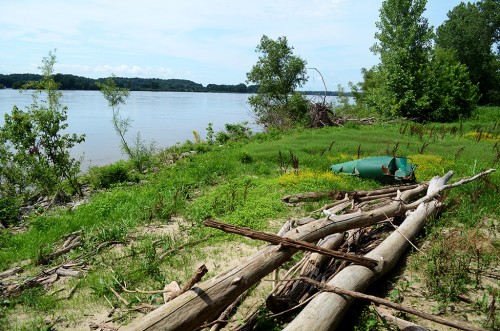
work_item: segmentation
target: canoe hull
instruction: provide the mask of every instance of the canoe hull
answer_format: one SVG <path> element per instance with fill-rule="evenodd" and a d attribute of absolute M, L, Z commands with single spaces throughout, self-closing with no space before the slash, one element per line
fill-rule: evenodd
<path fill-rule="evenodd" d="M 415 170 L 417 166 L 409 163 L 407 158 L 387 156 L 377 156 L 379 157 L 366 158 L 332 165 L 330 168 L 334 173 L 338 173 L 358 176 L 363 178 L 367 178 L 384 181 L 414 182 L 416 180 L 415 175 Z"/>

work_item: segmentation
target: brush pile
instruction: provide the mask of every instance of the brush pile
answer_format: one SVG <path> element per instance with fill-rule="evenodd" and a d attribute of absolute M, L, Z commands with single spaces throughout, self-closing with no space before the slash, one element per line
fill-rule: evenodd
<path fill-rule="evenodd" d="M 283 201 L 296 203 L 321 196 L 328 196 L 335 200 L 314 213 L 324 213 L 322 218 L 305 218 L 298 221 L 288 221 L 276 235 L 207 220 L 204 225 L 272 243 L 240 262 L 238 266 L 199 284 L 127 326 L 122 330 L 190 330 L 199 329 L 216 330 L 232 321 L 228 317 L 243 299 L 248 290 L 281 266 L 300 250 L 305 251 L 302 259 L 288 270 L 286 275 L 274 278 L 275 288 L 264 303 L 269 311 L 284 316 L 298 313 L 284 330 L 332 330 L 336 328 L 356 297 L 377 302 L 377 298 L 361 294 L 369 285 L 393 268 L 429 218 L 436 215 L 442 205 L 442 193 L 446 190 L 465 184 L 496 171 L 491 169 L 472 177 L 447 185 L 454 172 L 421 184 L 386 188 L 380 190 L 351 192 L 317 192 L 285 197 Z M 437 317 L 433 321 L 464 330 L 480 330 L 474 327 L 458 321 L 448 321 Z M 245 320 L 246 324 L 231 328 L 235 330 L 250 329 L 257 316 L 257 312 Z"/>

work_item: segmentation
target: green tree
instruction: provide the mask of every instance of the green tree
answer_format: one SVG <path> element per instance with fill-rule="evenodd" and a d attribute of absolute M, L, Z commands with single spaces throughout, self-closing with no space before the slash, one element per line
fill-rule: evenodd
<path fill-rule="evenodd" d="M 380 64 L 374 72 L 379 84 L 380 91 L 384 96 L 383 101 L 377 99 L 377 95 L 372 96 L 371 100 L 383 114 L 419 118 L 423 116 L 417 104 L 419 99 L 423 97 L 424 89 L 423 84 L 423 68 L 428 62 L 432 47 L 433 32 L 426 18 L 421 16 L 425 10 L 426 0 L 385 0 L 380 10 L 380 21 L 375 24 L 379 31 L 374 35 L 378 42 L 372 46 L 371 51 L 380 56 Z"/>
<path fill-rule="evenodd" d="M 306 72 L 306 61 L 293 54 L 293 47 L 289 46 L 286 37 L 280 37 L 275 41 L 264 35 L 255 51 L 260 54 L 257 62 L 247 74 L 247 83 L 253 83 L 258 85 L 258 91 L 257 95 L 249 97 L 248 101 L 257 117 L 258 123 L 268 127 L 277 127 L 284 128 L 292 126 L 299 122 L 305 122 L 308 113 L 307 106 L 307 100 L 295 90 L 303 85 L 307 81 Z"/>
<path fill-rule="evenodd" d="M 485 104 L 491 103 L 496 104 L 500 104 L 500 2 L 497 0 L 483 0 L 473 3 L 461 3 L 448 13 L 448 18 L 437 30 L 437 35 L 436 42 L 438 46 L 455 51 L 459 61 L 467 66 L 473 83 L 478 84 L 481 96 L 480 103 Z"/>
<path fill-rule="evenodd" d="M 6 189 L 12 193 L 22 193 L 26 189 L 35 190 L 47 195 L 62 191 L 65 180 L 74 191 L 81 194 L 81 188 L 77 178 L 80 168 L 80 162 L 71 157 L 69 151 L 74 145 L 84 141 L 84 135 L 63 133 L 67 128 L 67 107 L 61 106 L 60 99 L 62 94 L 58 89 L 58 85 L 53 78 L 53 68 L 56 61 L 55 52 L 49 52 L 48 56 L 43 59 L 41 69 L 43 76 L 42 80 L 28 84 L 28 87 L 35 88 L 32 104 L 24 111 L 15 106 L 10 114 L 5 114 L 5 124 L 0 129 L 0 143 L 3 155 L 0 159 L 1 165 L 0 173 L 2 190 Z M 45 98 L 38 99 L 41 93 Z"/>
<path fill-rule="evenodd" d="M 152 163 L 152 156 L 156 149 L 155 142 L 146 143 L 141 137 L 140 132 L 138 132 L 135 138 L 134 144 L 131 147 L 126 141 L 125 136 L 131 126 L 131 120 L 129 117 L 125 118 L 122 117 L 119 110 L 121 105 L 124 105 L 129 95 L 129 89 L 117 86 L 115 82 L 114 75 L 108 78 L 104 83 L 98 82 L 96 83 L 104 97 L 108 102 L 109 107 L 112 109 L 112 120 L 115 131 L 120 137 L 122 150 L 132 161 L 137 170 L 142 171 Z"/>
<path fill-rule="evenodd" d="M 469 73 L 466 66 L 460 63 L 457 59 L 455 53 L 438 47 L 436 47 L 432 55 L 431 60 L 424 70 L 424 97 L 419 101 L 419 106 L 427 115 L 426 119 L 432 121 L 444 122 L 457 120 L 461 117 L 468 117 L 477 103 L 478 97 L 478 87 L 472 83 L 469 77 Z"/>
<path fill-rule="evenodd" d="M 108 102 L 108 104 L 112 111 L 112 122 L 116 133 L 120 136 L 121 142 L 121 147 L 124 153 L 128 155 L 131 159 L 134 156 L 131 149 L 126 141 L 125 136 L 131 126 L 131 122 L 130 118 L 123 118 L 120 113 L 120 106 L 125 104 L 130 92 L 127 88 L 118 87 L 115 82 L 115 77 L 113 74 L 112 77 L 107 78 L 104 83 L 98 82 L 96 84 L 105 98 Z"/>
<path fill-rule="evenodd" d="M 369 70 L 363 69 L 364 82 L 357 85 L 351 85 L 354 94 L 358 102 L 362 102 L 385 116 L 402 116 L 415 119 L 419 121 L 449 121 L 454 120 L 461 116 L 469 116 L 477 101 L 477 88 L 471 83 L 465 66 L 461 64 L 453 53 L 438 47 L 432 48 L 433 32 L 426 19 L 422 15 L 425 9 L 426 0 L 385 0 L 382 5 L 380 12 L 380 21 L 376 24 L 379 29 L 375 36 L 379 41 L 372 48 L 373 53 L 380 55 L 381 63 Z"/>

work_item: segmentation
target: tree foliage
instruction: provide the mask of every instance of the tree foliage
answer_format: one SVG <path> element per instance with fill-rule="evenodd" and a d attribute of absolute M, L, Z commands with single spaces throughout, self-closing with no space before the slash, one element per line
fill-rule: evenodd
<path fill-rule="evenodd" d="M 481 96 L 480 103 L 485 104 L 500 104 L 500 2 L 496 0 L 484 0 L 473 3 L 461 3 L 448 13 L 448 18 L 437 30 L 436 42 L 438 46 L 454 51 L 459 61 L 467 66 L 472 82 L 478 84 Z"/>
<path fill-rule="evenodd" d="M 471 83 L 467 73 L 467 67 L 461 64 L 450 51 L 439 48 L 433 48 L 433 29 L 429 25 L 427 19 L 422 16 L 425 10 L 426 0 L 385 0 L 380 10 L 380 21 L 375 24 L 379 30 L 375 36 L 378 41 L 371 49 L 375 54 L 380 54 L 380 63 L 372 68 L 363 71 L 364 81 L 357 86 L 353 86 L 353 94 L 360 100 L 383 115 L 390 117 L 402 116 L 420 121 L 450 121 L 469 114 L 477 101 L 477 88 Z"/>
<path fill-rule="evenodd" d="M 236 85 L 216 84 L 209 84 L 205 87 L 201 84 L 189 80 L 181 79 L 137 78 L 114 77 L 116 86 L 129 89 L 131 91 L 166 91 L 189 92 L 218 92 L 241 93 L 257 93 L 256 85 L 248 86 L 242 83 Z M 101 78 L 95 79 L 68 74 L 58 73 L 54 75 L 54 80 L 60 84 L 59 90 L 99 90 L 97 83 L 105 83 L 106 79 Z M 8 88 L 19 89 L 29 82 L 40 81 L 43 75 L 33 74 L 0 74 L 0 89 L 3 85 Z"/>
<path fill-rule="evenodd" d="M 425 9 L 426 0 L 389 0 L 383 2 L 380 12 L 380 21 L 375 24 L 379 30 L 374 37 L 379 40 L 372 48 L 373 53 L 380 55 L 381 62 L 378 69 L 383 79 L 384 98 L 389 100 L 390 109 L 380 109 L 389 115 L 400 115 L 410 117 L 420 117 L 420 111 L 417 105 L 418 101 L 423 97 L 424 88 L 422 84 L 423 80 L 423 68 L 429 59 L 433 34 L 427 20 L 422 15 Z"/>
<path fill-rule="evenodd" d="M 0 164 L 0 196 L 13 195 L 35 191 L 47 195 L 63 190 L 63 183 L 67 182 L 75 192 L 82 193 L 77 178 L 80 168 L 80 162 L 70 156 L 70 150 L 74 145 L 84 141 L 84 135 L 80 135 L 64 133 L 68 129 L 67 118 L 67 107 L 61 105 L 60 100 L 62 94 L 58 89 L 58 85 L 53 78 L 53 68 L 56 61 L 55 52 L 49 52 L 48 57 L 43 58 L 41 69 L 43 76 L 42 80 L 28 84 L 37 91 L 32 94 L 33 102 L 26 110 L 22 110 L 15 106 L 10 114 L 5 114 L 5 124 L 0 129 Z M 44 98 L 39 98 L 40 94 Z"/>
<path fill-rule="evenodd" d="M 478 100 L 478 87 L 471 82 L 467 68 L 457 60 L 455 54 L 444 49 L 436 47 L 432 55 L 429 63 L 425 66 L 424 73 L 424 96 L 420 103 L 421 109 L 425 110 L 425 116 L 426 120 L 441 122 L 451 121 L 470 116 L 472 111 Z"/>
<path fill-rule="evenodd" d="M 283 128 L 295 125 L 298 122 L 303 122 L 307 117 L 307 102 L 302 95 L 294 91 L 300 87 L 307 81 L 306 72 L 306 61 L 293 54 L 293 47 L 289 46 L 286 37 L 279 37 L 276 41 L 264 35 L 255 51 L 260 54 L 257 62 L 247 74 L 247 81 L 258 85 L 258 91 L 257 95 L 249 97 L 249 102 L 257 117 L 258 122 L 266 127 L 274 126 Z"/>
<path fill-rule="evenodd" d="M 126 140 L 125 136 L 131 126 L 131 122 L 130 118 L 122 118 L 120 111 L 120 106 L 125 104 L 130 92 L 127 88 L 119 87 L 116 84 L 114 78 L 116 77 L 114 76 L 107 78 L 104 83 L 98 82 L 96 83 L 104 97 L 108 101 L 108 105 L 112 111 L 112 121 L 115 131 L 120 137 L 122 150 L 131 158 L 133 158 L 133 153 Z"/>

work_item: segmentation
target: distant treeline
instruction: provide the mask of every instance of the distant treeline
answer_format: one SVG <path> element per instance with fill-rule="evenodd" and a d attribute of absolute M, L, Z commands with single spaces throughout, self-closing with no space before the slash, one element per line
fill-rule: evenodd
<path fill-rule="evenodd" d="M 193 82 L 189 80 L 179 79 L 141 78 L 132 78 L 114 77 L 115 82 L 118 87 L 126 88 L 132 91 L 165 91 L 188 92 L 206 92 L 229 93 L 258 93 L 258 85 L 252 85 L 248 86 L 242 83 L 236 85 L 216 84 L 208 84 L 206 87 L 201 84 Z M 95 82 L 104 82 L 106 78 L 93 79 L 69 74 L 55 74 L 53 79 L 60 84 L 60 90 L 99 90 Z M 0 74 L 0 88 L 6 88 L 19 89 L 30 82 L 42 80 L 42 76 L 37 74 Z M 315 95 L 324 95 L 325 91 L 305 91 L 304 94 Z M 336 96 L 337 92 L 328 91 L 327 95 L 332 96 Z"/>
<path fill-rule="evenodd" d="M 189 80 L 179 79 L 138 78 L 131 78 L 115 77 L 114 79 L 117 86 L 128 89 L 132 91 L 170 91 L 193 92 L 220 92 L 243 93 L 257 93 L 258 87 L 254 85 L 248 86 L 242 83 L 237 85 L 227 85 L 209 84 L 205 87 L 201 84 L 193 82 Z M 54 74 L 54 80 L 59 83 L 61 90 L 99 90 L 95 82 L 104 82 L 105 78 L 94 79 L 68 74 Z M 19 89 L 29 82 L 42 80 L 42 76 L 37 74 L 7 74 L 9 75 L 0 74 L 0 88 L 8 88 Z"/>

